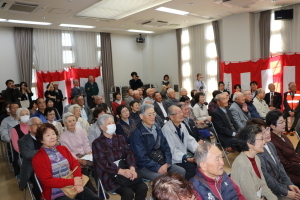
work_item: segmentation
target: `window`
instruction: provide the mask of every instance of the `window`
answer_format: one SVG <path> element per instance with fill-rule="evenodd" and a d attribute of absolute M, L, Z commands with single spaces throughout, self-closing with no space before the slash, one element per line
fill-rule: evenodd
<path fill-rule="evenodd" d="M 74 54 L 72 48 L 73 44 L 72 41 L 72 37 L 71 33 L 63 32 L 62 35 L 62 41 L 63 53 L 62 51 L 63 55 L 63 64 L 74 64 L 75 62 Z"/>
<path fill-rule="evenodd" d="M 184 28 L 182 31 L 181 40 L 182 44 L 182 76 L 183 88 L 187 89 L 187 91 L 191 91 L 193 89 L 190 76 L 191 78 L 191 74 L 190 55 L 190 48 L 189 44 L 190 44 L 189 32 L 188 28 Z"/>
<path fill-rule="evenodd" d="M 270 46 L 270 50 L 271 54 L 274 54 L 283 52 L 282 43 L 282 34 L 281 36 L 282 25 L 283 25 L 281 20 L 275 20 L 274 13 L 274 11 L 271 16 L 271 29 Z"/>
<path fill-rule="evenodd" d="M 97 54 L 98 62 L 101 63 L 101 42 L 100 33 L 97 33 L 96 37 L 97 45 Z"/>

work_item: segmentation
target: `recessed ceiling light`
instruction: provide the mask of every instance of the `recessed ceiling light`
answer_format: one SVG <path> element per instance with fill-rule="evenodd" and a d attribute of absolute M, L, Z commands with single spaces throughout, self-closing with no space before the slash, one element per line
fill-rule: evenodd
<path fill-rule="evenodd" d="M 46 17 L 42 17 L 42 19 L 46 19 Z"/>
<path fill-rule="evenodd" d="M 188 3 L 188 5 L 193 5 L 193 3 Z"/>
<path fill-rule="evenodd" d="M 0 22 L 6 22 L 8 20 L 6 19 L 0 18 Z"/>
<path fill-rule="evenodd" d="M 95 26 L 80 25 L 72 24 L 61 24 L 58 26 L 67 27 L 82 28 L 95 28 Z"/>
<path fill-rule="evenodd" d="M 45 22 L 40 22 L 34 21 L 30 21 L 16 20 L 8 19 L 7 22 L 14 23 L 28 24 L 39 25 L 50 25 L 53 23 Z"/>
<path fill-rule="evenodd" d="M 155 10 L 169 13 L 181 15 L 188 15 L 189 13 L 189 12 L 178 10 L 170 8 L 164 7 L 160 7 L 156 9 Z"/>
<path fill-rule="evenodd" d="M 131 29 L 126 30 L 129 32 L 145 33 L 155 33 L 153 31 L 139 30 Z"/>

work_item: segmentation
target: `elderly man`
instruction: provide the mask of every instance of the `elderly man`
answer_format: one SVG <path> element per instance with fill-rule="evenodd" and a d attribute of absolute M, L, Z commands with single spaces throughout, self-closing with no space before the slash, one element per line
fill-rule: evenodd
<path fill-rule="evenodd" d="M 196 150 L 195 154 L 195 158 L 198 168 L 195 177 L 190 180 L 198 194 L 200 195 L 201 199 L 210 200 L 218 199 L 231 200 L 246 200 L 246 199 L 241 192 L 239 188 L 227 174 L 225 173 L 223 168 L 224 164 L 222 152 L 213 144 L 208 142 L 200 145 Z"/>
<path fill-rule="evenodd" d="M 215 129 L 217 133 L 222 146 L 225 148 L 231 147 L 235 147 L 236 145 L 236 141 L 235 136 L 239 127 L 238 126 L 234 120 L 232 116 L 231 111 L 227 108 L 228 106 L 228 97 L 223 93 L 217 95 L 215 99 L 216 99 L 218 105 L 217 109 L 213 111 L 212 116 L 212 121 L 214 125 Z M 229 149 L 230 152 L 233 149 Z"/>
<path fill-rule="evenodd" d="M 298 121 L 299 121 L 300 115 L 300 91 L 297 91 L 296 83 L 295 82 L 291 82 L 288 84 L 289 90 L 289 91 L 285 93 L 284 94 L 284 99 L 283 103 L 285 108 L 283 112 L 283 116 L 286 120 L 289 117 L 295 117 L 294 122 L 291 127 L 290 130 L 288 130 L 288 126 L 286 126 L 286 131 L 291 132 L 293 132 L 294 131 Z"/>
<path fill-rule="evenodd" d="M 142 121 L 137 127 L 130 137 L 130 146 L 136 156 L 137 160 L 137 166 L 143 174 L 143 177 L 150 180 L 153 180 L 161 175 L 165 174 L 167 171 L 171 171 L 185 176 L 185 171 L 183 168 L 176 165 L 172 165 L 172 156 L 170 148 L 167 141 L 162 132 L 160 128 L 155 123 L 155 119 L 156 113 L 155 113 L 153 105 L 149 104 L 142 104 L 139 110 L 140 114 L 139 115 Z"/>
<path fill-rule="evenodd" d="M 246 124 L 246 123 L 251 117 L 251 115 L 249 111 L 248 110 L 247 105 L 245 102 L 245 98 L 242 92 L 235 92 L 232 99 L 233 101 L 229 109 L 235 122 L 238 126 L 238 128 L 239 130 L 243 128 Z"/>
<path fill-rule="evenodd" d="M 37 129 L 41 124 L 42 126 L 42 122 L 39 118 L 35 117 L 32 117 L 34 118 L 29 119 L 28 124 L 30 133 L 25 135 L 20 139 L 18 141 L 19 148 L 22 159 L 20 177 L 20 189 L 23 190 L 25 189 L 29 180 L 32 184 L 33 186 L 32 191 L 36 199 L 40 199 L 41 192 L 40 191 L 33 174 L 33 170 L 32 166 L 31 161 L 34 156 L 38 151 L 42 145 L 41 143 L 37 141 L 35 137 Z"/>
<path fill-rule="evenodd" d="M 81 117 L 85 119 L 89 122 L 91 122 L 93 117 L 91 109 L 90 110 L 89 106 L 85 106 L 84 104 L 84 100 L 83 96 L 78 95 L 77 97 L 76 95 L 76 102 L 81 108 Z"/>
<path fill-rule="evenodd" d="M 99 91 L 98 84 L 94 81 L 94 77 L 91 75 L 89 76 L 88 77 L 88 81 L 85 85 L 85 89 L 87 96 L 87 102 L 89 107 L 93 107 L 93 99 L 95 95 L 98 95 Z"/>
<path fill-rule="evenodd" d="M 143 104 L 143 100 L 141 98 L 140 92 L 138 90 L 134 90 L 132 94 L 133 94 L 133 98 L 134 100 L 140 102 L 138 103 Z"/>
<path fill-rule="evenodd" d="M 20 103 L 19 99 L 22 97 L 22 94 L 18 88 L 19 87 L 16 87 L 13 80 L 10 79 L 5 82 L 7 88 L 4 90 L 2 90 L 2 97 L 4 98 L 5 102 L 14 102 L 18 104 L 20 106 L 21 106 Z"/>
<path fill-rule="evenodd" d="M 254 99 L 253 100 L 253 104 L 255 107 L 261 118 L 265 119 L 266 116 L 269 111 L 275 109 L 273 108 L 269 108 L 265 101 L 264 100 L 265 96 L 265 92 L 264 89 L 260 88 L 256 90 L 256 95 Z"/>
<path fill-rule="evenodd" d="M 130 102 L 134 100 L 133 95 L 133 89 L 130 88 L 130 90 L 129 88 L 127 92 L 128 96 L 125 100 L 126 103 L 129 108 L 129 106 Z"/>
<path fill-rule="evenodd" d="M 253 104 L 252 95 L 250 90 L 245 90 L 243 94 L 244 94 L 245 99 L 245 103 L 247 104 L 248 111 L 249 111 L 251 116 L 250 119 L 259 118 L 257 119 L 262 119 L 256 109 L 254 105 Z"/>
<path fill-rule="evenodd" d="M 175 97 L 175 93 L 174 89 L 170 88 L 167 90 L 167 94 L 168 98 L 165 102 L 166 106 L 166 108 L 170 107 L 172 105 L 177 105 L 178 101 L 179 102 Z"/>
<path fill-rule="evenodd" d="M 270 108 L 277 109 L 281 109 L 282 100 L 282 96 L 281 93 L 275 92 L 275 85 L 272 83 L 271 82 L 268 86 L 268 87 L 270 91 L 268 94 L 267 92 L 264 99 L 267 104 Z"/>
<path fill-rule="evenodd" d="M 151 101 L 153 104 L 154 100 L 152 97 L 152 96 L 154 92 L 154 88 L 148 88 L 146 91 L 147 97 L 143 100 L 146 101 Z"/>
<path fill-rule="evenodd" d="M 0 131 L 1 133 L 1 140 L 2 140 L 6 142 L 10 142 L 11 140 L 11 136 L 10 138 L 11 133 L 11 129 L 17 125 L 19 124 L 19 120 L 17 116 L 16 112 L 19 107 L 17 103 L 11 103 L 9 107 L 10 111 L 10 116 L 6 117 L 1 123 Z"/>
<path fill-rule="evenodd" d="M 156 111 L 157 115 L 161 117 L 162 119 L 166 120 L 168 119 L 167 110 L 165 102 L 162 102 L 162 97 L 160 93 L 158 92 L 154 92 L 153 94 L 154 104 L 153 102 L 155 113 Z"/>
<path fill-rule="evenodd" d="M 208 105 L 208 113 L 211 117 L 212 112 L 217 108 L 217 103 L 215 99 L 216 95 L 220 94 L 221 92 L 217 90 L 214 90 L 212 94 L 213 98 L 212 99 Z"/>
<path fill-rule="evenodd" d="M 71 89 L 71 97 L 77 97 L 75 96 L 80 95 L 84 97 L 86 96 L 86 93 L 83 87 L 80 87 L 79 81 L 78 79 L 74 79 L 73 82 L 74 87 Z"/>
<path fill-rule="evenodd" d="M 94 98 L 94 103 L 95 107 L 91 109 L 92 111 L 96 108 L 98 107 L 102 107 L 105 108 L 107 113 L 111 113 L 111 111 L 107 104 L 103 102 L 103 100 L 102 96 L 98 95 L 97 94 Z"/>
<path fill-rule="evenodd" d="M 181 88 L 180 91 L 180 97 L 185 96 L 189 95 L 188 94 L 187 90 L 185 88 Z"/>
<path fill-rule="evenodd" d="M 44 99 L 42 98 L 38 98 L 36 101 L 36 102 L 38 109 L 36 112 L 36 113 L 33 114 L 32 117 L 36 117 L 40 118 L 43 123 L 46 123 L 47 121 L 47 120 L 44 114 L 44 110 L 46 109 L 46 105 Z"/>
<path fill-rule="evenodd" d="M 185 177 L 187 181 L 194 176 L 196 172 L 196 166 L 193 156 L 188 155 L 188 150 L 193 153 L 194 153 L 196 149 L 199 145 L 195 139 L 195 138 L 190 135 L 185 125 L 182 123 L 184 119 L 182 110 L 177 106 L 173 105 L 168 108 L 168 115 L 170 119 L 167 123 L 163 126 L 162 131 L 169 145 L 172 155 L 172 164 L 175 164 L 185 169 L 186 171 Z"/>
<path fill-rule="evenodd" d="M 256 91 L 258 87 L 258 83 L 255 81 L 251 81 L 253 82 L 250 82 L 251 94 L 252 94 L 252 98 L 253 100 L 256 95 Z"/>

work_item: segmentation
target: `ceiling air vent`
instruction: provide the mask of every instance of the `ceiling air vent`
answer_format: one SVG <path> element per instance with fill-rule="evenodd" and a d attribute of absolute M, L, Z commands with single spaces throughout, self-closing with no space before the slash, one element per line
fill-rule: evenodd
<path fill-rule="evenodd" d="M 140 24 L 147 27 L 159 27 L 168 25 L 168 22 L 159 20 L 147 20 L 140 23 Z"/>
<path fill-rule="evenodd" d="M 36 13 L 42 10 L 48 6 L 47 4 L 43 4 L 37 3 L 20 1 L 10 0 L 2 1 L 0 1 L 1 9 L 11 12 L 21 13 L 25 14 Z"/>

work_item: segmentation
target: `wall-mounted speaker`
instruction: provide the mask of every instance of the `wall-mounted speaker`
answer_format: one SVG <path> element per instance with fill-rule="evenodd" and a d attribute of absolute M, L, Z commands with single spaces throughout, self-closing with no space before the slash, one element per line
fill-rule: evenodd
<path fill-rule="evenodd" d="M 178 85 L 174 85 L 174 90 L 175 92 L 179 92 L 179 86 Z"/>
<path fill-rule="evenodd" d="M 292 20 L 293 18 L 293 9 L 290 9 L 286 10 L 279 10 L 274 12 L 275 16 L 275 20 Z"/>

